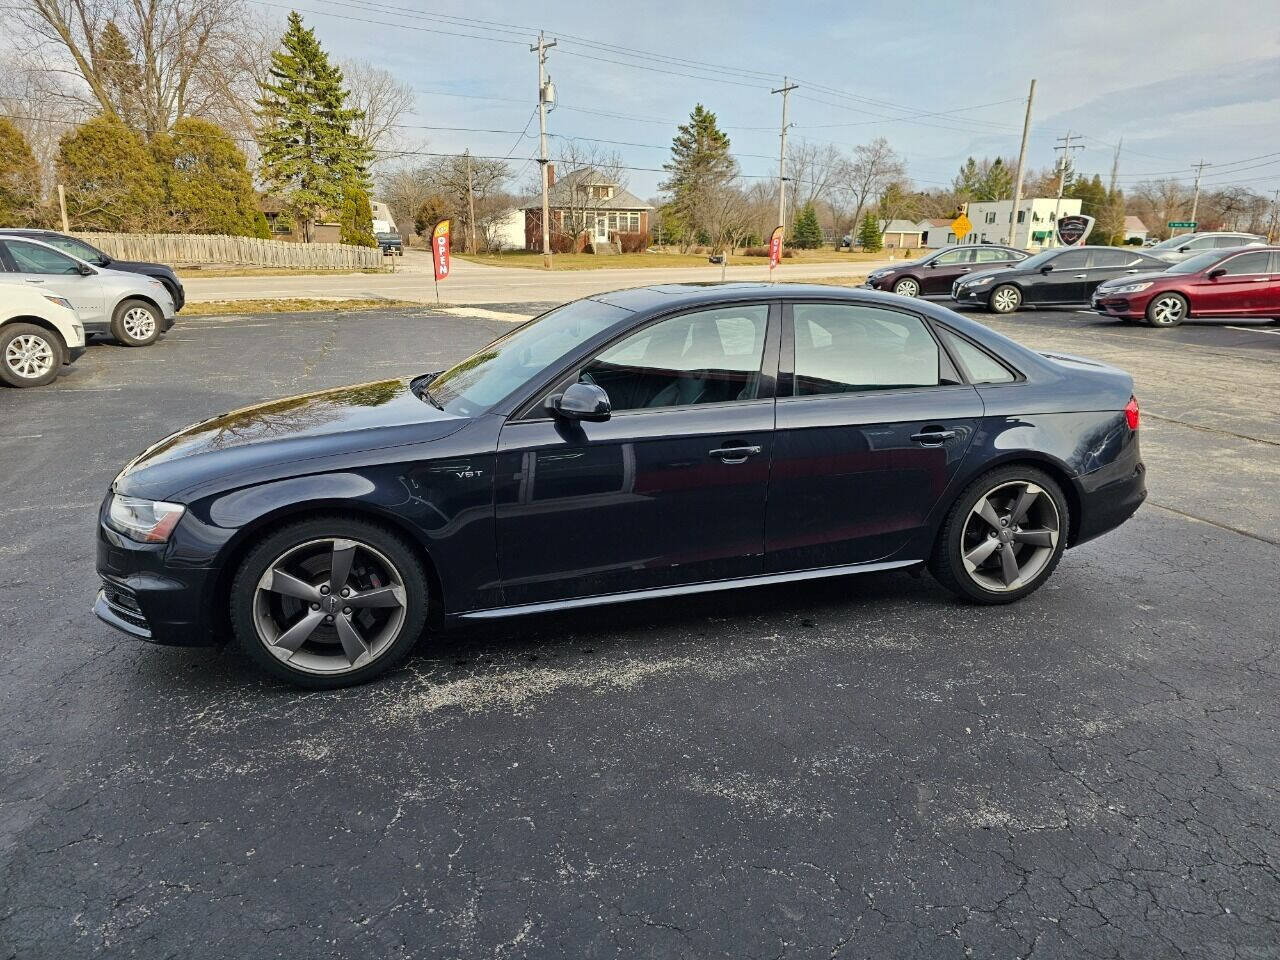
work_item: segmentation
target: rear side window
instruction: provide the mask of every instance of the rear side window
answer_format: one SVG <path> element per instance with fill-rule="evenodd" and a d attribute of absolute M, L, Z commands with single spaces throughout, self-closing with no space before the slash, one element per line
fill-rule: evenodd
<path fill-rule="evenodd" d="M 986 263 L 1010 261 L 1016 259 L 1010 252 L 1002 249 L 980 249 L 976 251 L 975 261 L 979 263 Z"/>
<path fill-rule="evenodd" d="M 954 357 L 959 361 L 969 381 L 975 384 L 987 384 L 1011 382 L 1015 379 L 1014 375 L 1002 364 L 984 350 L 946 329 L 939 327 L 939 333 Z"/>
<path fill-rule="evenodd" d="M 1132 253 L 1117 249 L 1118 250 L 1096 250 L 1093 254 L 1093 266 L 1100 268 L 1125 266 L 1136 261 Z"/>
<path fill-rule="evenodd" d="M 798 397 L 911 387 L 936 386 L 940 384 L 940 358 L 938 345 L 920 318 L 890 310 L 851 304 L 796 303 L 793 307 L 794 346 L 794 392 Z"/>

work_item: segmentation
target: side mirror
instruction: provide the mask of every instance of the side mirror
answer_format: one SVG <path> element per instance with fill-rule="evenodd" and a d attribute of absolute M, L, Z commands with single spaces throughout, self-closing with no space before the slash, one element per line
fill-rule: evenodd
<path fill-rule="evenodd" d="M 92 268 L 83 264 L 77 265 L 77 272 L 82 276 L 92 276 L 95 272 Z"/>
<path fill-rule="evenodd" d="M 548 398 L 546 406 L 551 413 L 560 418 L 573 421 L 603 422 L 611 417 L 611 406 L 609 397 L 605 390 L 596 384 L 573 383 L 561 394 L 553 395 Z"/>
<path fill-rule="evenodd" d="M 1187 252 L 1191 249 L 1189 245 L 1185 245 L 1178 248 L 1178 252 L 1183 253 Z"/>
<path fill-rule="evenodd" d="M 1040 269 L 1040 274 L 1047 274 L 1055 269 L 1052 264 L 1044 264 Z"/>
<path fill-rule="evenodd" d="M 1221 276 L 1226 275 L 1227 271 L 1225 267 L 1217 267 L 1209 271 L 1207 275 L 1209 279 L 1214 280 Z"/>

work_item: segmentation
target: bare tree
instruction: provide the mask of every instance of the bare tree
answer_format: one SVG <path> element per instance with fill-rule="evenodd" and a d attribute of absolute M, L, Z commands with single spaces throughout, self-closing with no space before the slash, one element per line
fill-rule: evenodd
<path fill-rule="evenodd" d="M 747 196 L 736 182 L 728 181 L 709 190 L 703 205 L 703 227 L 707 234 L 712 253 L 729 255 L 742 245 L 752 231 L 751 205 Z"/>
<path fill-rule="evenodd" d="M 1166 223 L 1179 220 L 1190 199 L 1188 190 L 1179 180 L 1167 179 L 1144 181 L 1136 185 L 1133 192 L 1134 204 L 1153 234 L 1161 238 L 1167 238 L 1171 233 Z"/>
<path fill-rule="evenodd" d="M 810 204 L 829 200 L 844 159 L 834 145 L 801 140 L 789 147 L 787 159 L 787 174 L 791 196 L 791 210 L 797 211 Z"/>
<path fill-rule="evenodd" d="M 148 136 L 167 130 L 180 115 L 213 115 L 225 96 L 223 79 L 244 31 L 245 17 L 241 0 L 18 0 L 15 18 L 26 30 L 24 36 L 33 52 L 49 54 L 60 49 L 62 56 L 52 56 L 46 66 L 53 71 L 73 68 L 88 88 L 83 100 L 129 121 Z"/>
<path fill-rule="evenodd" d="M 562 209 L 564 218 L 560 231 L 574 238 L 592 226 L 587 222 L 589 213 L 599 207 L 601 199 L 593 188 L 609 185 L 625 189 L 627 181 L 620 154 L 597 145 L 578 140 L 567 139 L 560 144 L 555 160 L 555 207 Z M 528 193 L 540 195 L 541 183 L 539 178 Z"/>
<path fill-rule="evenodd" d="M 387 203 L 397 224 L 402 227 L 401 232 L 407 235 L 413 231 L 409 228 L 419 209 L 436 191 L 430 169 L 419 166 L 400 165 L 384 171 L 377 179 L 378 197 Z"/>
<path fill-rule="evenodd" d="M 375 163 L 403 157 L 420 148 L 404 135 L 400 126 L 403 120 L 414 112 L 417 97 L 411 87 L 397 79 L 393 73 L 364 60 L 347 60 L 342 65 L 346 88 L 351 92 L 347 105 L 362 111 L 362 115 L 353 126 L 353 131 L 375 154 Z"/>
<path fill-rule="evenodd" d="M 87 119 L 91 113 L 71 89 L 70 80 L 65 75 L 45 70 L 28 57 L 14 53 L 0 60 L 0 111 L 9 116 L 30 145 L 40 171 L 42 195 L 48 195 L 53 186 L 55 164 L 61 137 Z"/>
<path fill-rule="evenodd" d="M 906 174 L 905 163 L 884 138 L 878 138 L 868 144 L 860 145 L 854 149 L 852 156 L 841 163 L 833 177 L 836 195 L 847 218 L 847 225 L 856 226 L 860 221 L 867 206 L 893 181 L 903 179 Z M 837 224 L 838 229 L 843 225 Z"/>
<path fill-rule="evenodd" d="M 490 235 L 485 223 L 498 214 L 494 199 L 501 194 L 512 173 L 506 161 L 479 158 L 463 155 L 438 158 L 422 168 L 430 192 L 444 198 L 456 223 L 454 233 L 456 244 L 470 248 L 471 225 L 471 208 L 475 208 L 476 246 L 487 244 Z"/>

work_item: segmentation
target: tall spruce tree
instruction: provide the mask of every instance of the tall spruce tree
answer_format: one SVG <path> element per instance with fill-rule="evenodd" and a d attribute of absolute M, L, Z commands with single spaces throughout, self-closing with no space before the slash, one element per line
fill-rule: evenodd
<path fill-rule="evenodd" d="M 689 122 L 680 126 L 672 142 L 671 159 L 663 165 L 669 176 L 660 188 L 672 192 L 672 202 L 667 205 L 672 216 L 683 228 L 686 242 L 705 232 L 710 212 L 708 208 L 717 191 L 737 174 L 737 164 L 729 153 L 730 141 L 727 135 L 718 128 L 716 115 L 699 103 L 691 113 Z"/>
<path fill-rule="evenodd" d="M 260 84 L 259 114 L 265 128 L 260 136 L 262 179 L 281 196 L 289 211 L 302 226 L 307 240 L 313 239 L 313 226 L 320 214 L 338 215 L 351 183 L 368 190 L 371 152 L 353 131 L 352 124 L 363 116 L 362 111 L 347 106 L 348 92 L 344 87 L 342 71 L 330 62 L 311 29 L 305 28 L 299 14 L 291 11 L 281 49 L 274 52 L 268 80 Z"/>
<path fill-rule="evenodd" d="M 6 118 L 0 116 L 0 224 L 8 226 L 43 226 L 39 200 L 40 190 L 39 168 L 29 144 L 16 125 Z"/>

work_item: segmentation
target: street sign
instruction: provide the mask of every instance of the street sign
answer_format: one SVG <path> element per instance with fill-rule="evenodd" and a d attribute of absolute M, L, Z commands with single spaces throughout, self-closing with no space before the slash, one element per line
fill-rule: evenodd
<path fill-rule="evenodd" d="M 1190 229 L 1194 230 L 1198 224 L 1194 221 L 1171 221 L 1167 223 L 1168 229 Z"/>
<path fill-rule="evenodd" d="M 973 230 L 973 225 L 966 214 L 962 213 L 950 223 L 952 231 L 958 242 L 963 242 L 963 239 Z"/>
<path fill-rule="evenodd" d="M 1095 218 L 1083 215 L 1068 215 L 1061 217 L 1057 220 L 1056 229 L 1059 241 L 1065 246 L 1074 246 L 1083 243 L 1091 231 L 1095 222 Z"/>

